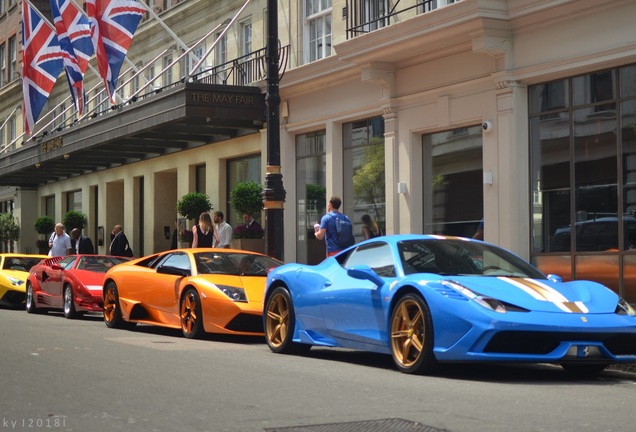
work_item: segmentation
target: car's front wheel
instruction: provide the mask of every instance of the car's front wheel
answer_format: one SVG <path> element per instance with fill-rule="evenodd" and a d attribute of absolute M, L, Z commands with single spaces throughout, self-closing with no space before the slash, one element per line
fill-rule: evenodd
<path fill-rule="evenodd" d="M 200 338 L 204 335 L 202 309 L 199 295 L 195 289 L 189 288 L 182 297 L 180 308 L 180 315 L 182 331 L 185 337 L 191 339 L 195 339 Z"/>
<path fill-rule="evenodd" d="M 400 371 L 406 373 L 429 373 L 433 371 L 437 363 L 433 353 L 433 335 L 432 322 L 427 304 L 419 295 L 411 293 L 400 298 L 392 312 L 390 334 L 393 360 Z"/>
<path fill-rule="evenodd" d="M 44 312 L 37 308 L 35 301 L 35 296 L 31 282 L 27 280 L 26 289 L 26 300 L 25 304 L 27 313 L 39 313 Z"/>
<path fill-rule="evenodd" d="M 72 319 L 77 318 L 78 314 L 75 307 L 72 288 L 70 285 L 66 284 L 64 287 L 63 309 L 65 317 L 68 319 Z"/>
<path fill-rule="evenodd" d="M 266 341 L 271 351 L 285 354 L 306 352 L 310 350 L 311 345 L 292 342 L 295 326 L 295 314 L 293 308 L 292 300 L 289 291 L 284 287 L 276 287 L 268 299 L 265 308 L 264 324 Z"/>
<path fill-rule="evenodd" d="M 103 295 L 104 302 L 103 313 L 105 325 L 110 328 L 122 328 L 126 327 L 126 323 L 123 318 L 120 309 L 119 299 L 117 285 L 111 280 L 105 287 Z"/>

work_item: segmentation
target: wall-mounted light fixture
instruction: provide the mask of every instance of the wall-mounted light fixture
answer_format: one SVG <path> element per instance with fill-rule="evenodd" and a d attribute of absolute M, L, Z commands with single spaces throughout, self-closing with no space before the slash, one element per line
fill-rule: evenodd
<path fill-rule="evenodd" d="M 35 167 L 38 168 L 42 167 L 40 166 L 42 165 L 38 162 L 39 163 L 35 163 Z"/>
<path fill-rule="evenodd" d="M 484 171 L 483 174 L 483 184 L 490 185 L 494 184 L 493 183 L 493 172 L 488 171 Z"/>
<path fill-rule="evenodd" d="M 64 159 L 69 159 L 70 155 L 70 154 L 67 153 L 63 155 Z"/>
<path fill-rule="evenodd" d="M 406 194 L 407 192 L 407 186 L 405 182 L 398 182 L 397 185 L 397 193 L 400 194 Z"/>

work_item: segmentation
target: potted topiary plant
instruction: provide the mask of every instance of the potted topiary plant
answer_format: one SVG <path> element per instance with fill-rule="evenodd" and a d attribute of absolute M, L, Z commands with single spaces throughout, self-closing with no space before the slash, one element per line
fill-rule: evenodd
<path fill-rule="evenodd" d="M 36 245 L 40 254 L 47 254 L 49 249 L 48 244 L 48 236 L 53 232 L 55 227 L 55 223 L 54 219 L 47 215 L 38 217 L 35 221 L 34 224 L 35 231 L 39 234 L 44 236 L 44 239 L 40 239 L 36 240 Z"/>
<path fill-rule="evenodd" d="M 87 223 L 87 218 L 82 212 L 71 210 L 64 215 L 63 220 L 64 227 L 66 232 L 70 234 L 71 231 L 76 228 L 81 231 L 86 227 Z"/>
<path fill-rule="evenodd" d="M 262 197 L 263 186 L 252 181 L 238 183 L 230 193 L 230 203 L 240 217 L 246 213 L 253 216 L 260 214 L 263 206 Z M 246 227 L 243 223 L 238 223 L 233 230 L 233 234 L 232 247 L 236 249 L 250 250 L 264 253 L 265 249 L 264 232 L 263 227 Z"/>
<path fill-rule="evenodd" d="M 201 213 L 208 212 L 214 208 L 207 194 L 197 192 L 190 192 L 182 197 L 177 203 L 176 208 L 178 214 L 184 217 L 188 220 L 192 220 L 196 224 Z M 179 230 L 179 242 L 188 244 L 180 244 L 179 247 L 189 247 L 192 241 L 192 232 L 186 225 Z"/>
<path fill-rule="evenodd" d="M 16 241 L 19 239 L 20 231 L 20 227 L 18 222 L 14 217 L 12 213 L 2 213 L 0 216 L 0 239 L 3 243 Z"/>

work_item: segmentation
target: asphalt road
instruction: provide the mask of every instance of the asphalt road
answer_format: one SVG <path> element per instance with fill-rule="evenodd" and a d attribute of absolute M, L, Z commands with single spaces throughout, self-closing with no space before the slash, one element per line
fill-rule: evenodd
<path fill-rule="evenodd" d="M 558 367 L 547 365 L 451 365 L 436 376 L 409 376 L 396 371 L 389 356 L 330 349 L 312 349 L 307 357 L 272 354 L 261 338 L 233 338 L 212 336 L 204 340 L 186 340 L 176 331 L 141 325 L 133 331 L 107 329 L 99 315 L 77 320 L 67 320 L 60 314 L 30 315 L 25 312 L 0 309 L 0 432 L 9 430 L 114 431 L 258 431 L 315 432 L 378 431 L 523 432 L 527 431 L 590 432 L 635 430 L 636 374 L 609 370 L 594 379 L 574 379 Z"/>

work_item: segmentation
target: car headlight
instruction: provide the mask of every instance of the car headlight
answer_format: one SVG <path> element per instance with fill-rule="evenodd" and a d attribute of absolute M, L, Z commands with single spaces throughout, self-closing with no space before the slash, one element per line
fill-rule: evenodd
<path fill-rule="evenodd" d="M 636 317 L 636 312 L 628 302 L 621 298 L 618 303 L 615 313 L 619 314 L 620 315 L 628 315 L 632 317 Z"/>
<path fill-rule="evenodd" d="M 507 311 L 506 305 L 502 302 L 496 299 L 479 294 L 455 282 L 451 281 L 444 281 L 443 284 L 452 288 L 471 300 L 475 301 L 479 305 L 489 310 L 500 313 L 506 313 Z"/>
<path fill-rule="evenodd" d="M 7 278 L 12 285 L 17 287 L 23 284 L 25 282 L 17 278 L 11 277 L 7 277 Z"/>
<path fill-rule="evenodd" d="M 236 287 L 224 285 L 216 285 L 218 289 L 222 292 L 229 298 L 234 301 L 243 302 L 247 302 L 245 291 L 243 288 Z"/>

